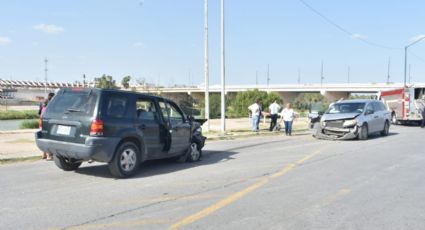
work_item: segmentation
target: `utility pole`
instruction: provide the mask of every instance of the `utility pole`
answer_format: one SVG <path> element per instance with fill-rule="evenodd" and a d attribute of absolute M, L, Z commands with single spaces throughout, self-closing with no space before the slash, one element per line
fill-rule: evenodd
<path fill-rule="evenodd" d="M 407 85 L 406 80 L 407 64 L 407 51 L 409 47 L 415 44 L 424 39 L 425 39 L 425 36 L 423 36 L 421 37 L 415 41 L 404 47 L 405 54 L 404 61 L 404 87 L 408 86 Z"/>
<path fill-rule="evenodd" d="M 411 64 L 409 64 L 408 71 L 409 81 L 409 85 L 411 82 Z"/>
<path fill-rule="evenodd" d="M 210 117 L 210 113 L 209 94 L 209 72 L 208 51 L 208 47 L 209 49 L 208 42 L 208 0 L 204 0 L 204 62 L 205 92 L 205 97 L 204 95 L 205 101 L 205 119 L 208 119 L 207 120 L 205 125 L 207 133 L 210 129 L 210 120 L 209 122 Z"/>
<path fill-rule="evenodd" d="M 300 84 L 301 84 L 301 73 L 299 67 L 298 70 L 298 76 L 297 83 Z"/>
<path fill-rule="evenodd" d="M 48 60 L 46 56 L 44 61 L 45 63 L 45 80 L 44 78 L 45 84 L 45 93 L 47 93 L 47 76 L 48 70 L 47 66 Z"/>
<path fill-rule="evenodd" d="M 350 84 L 350 66 L 348 66 L 347 73 L 347 83 Z"/>
<path fill-rule="evenodd" d="M 267 66 L 267 90 L 269 90 L 270 77 L 270 73 L 269 64 Z"/>
<path fill-rule="evenodd" d="M 388 64 L 387 75 L 387 84 L 391 83 L 390 82 L 390 70 L 391 60 L 389 56 L 388 60 Z"/>
<path fill-rule="evenodd" d="M 323 59 L 321 62 L 321 82 L 320 80 L 321 87 L 323 85 L 324 75 L 324 68 Z"/>
<path fill-rule="evenodd" d="M 255 80 L 256 84 L 256 87 L 258 87 L 258 71 L 256 71 L 256 82 Z"/>
<path fill-rule="evenodd" d="M 83 88 L 87 87 L 86 86 L 86 76 L 87 75 L 83 74 Z"/>
<path fill-rule="evenodd" d="M 225 33 L 224 35 L 225 30 L 224 15 L 224 0 L 221 0 L 221 135 L 224 136 L 225 134 L 226 129 L 225 122 L 225 106 L 226 108 L 225 99 Z"/>

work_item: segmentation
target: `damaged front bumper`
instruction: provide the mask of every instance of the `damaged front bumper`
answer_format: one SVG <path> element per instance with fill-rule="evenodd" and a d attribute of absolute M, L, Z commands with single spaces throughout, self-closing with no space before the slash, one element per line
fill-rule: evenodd
<path fill-rule="evenodd" d="M 316 126 L 316 129 L 313 135 L 315 137 L 319 139 L 341 140 L 355 139 L 356 137 L 357 139 L 359 127 L 356 125 L 357 126 L 341 128 L 331 127 L 326 127 Z"/>

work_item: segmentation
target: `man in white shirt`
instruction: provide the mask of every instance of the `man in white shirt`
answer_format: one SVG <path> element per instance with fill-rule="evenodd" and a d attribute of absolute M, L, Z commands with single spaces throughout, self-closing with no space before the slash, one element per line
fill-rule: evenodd
<path fill-rule="evenodd" d="M 284 121 L 285 127 L 285 134 L 291 136 L 292 132 L 292 124 L 295 117 L 295 113 L 293 109 L 291 108 L 291 104 L 289 103 L 285 106 L 287 107 L 283 109 L 281 113 L 281 120 L 280 122 Z"/>
<path fill-rule="evenodd" d="M 271 121 L 269 131 L 273 131 L 277 123 L 278 114 L 281 107 L 277 102 L 276 99 L 269 107 L 269 109 L 271 117 Z"/>
<path fill-rule="evenodd" d="M 252 131 L 254 132 L 258 132 L 259 130 L 260 117 L 262 113 L 262 109 L 261 107 L 260 100 L 257 100 L 256 103 L 253 104 L 248 107 L 249 110 L 252 118 Z"/>

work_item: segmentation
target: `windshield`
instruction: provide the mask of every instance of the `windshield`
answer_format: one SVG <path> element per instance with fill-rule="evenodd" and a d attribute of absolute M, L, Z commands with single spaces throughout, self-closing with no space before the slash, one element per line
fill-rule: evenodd
<path fill-rule="evenodd" d="M 335 114 L 354 113 L 361 113 L 364 111 L 365 103 L 337 103 L 335 104 L 330 106 L 328 110 L 327 109 L 326 114 Z"/>
<path fill-rule="evenodd" d="M 87 115 L 92 115 L 96 104 L 97 98 L 98 98 L 97 93 L 88 91 L 66 91 L 62 94 L 60 93 L 51 101 L 53 102 L 49 103 L 47 108 L 46 113 L 75 113 Z"/>

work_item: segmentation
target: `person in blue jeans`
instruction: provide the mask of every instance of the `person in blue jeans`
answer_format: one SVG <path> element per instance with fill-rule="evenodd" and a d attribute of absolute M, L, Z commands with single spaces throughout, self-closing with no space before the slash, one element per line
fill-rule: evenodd
<path fill-rule="evenodd" d="M 295 117 L 295 113 L 293 109 L 291 108 L 291 104 L 289 103 L 285 106 L 287 107 L 283 109 L 281 113 L 281 120 L 280 122 L 284 121 L 285 129 L 285 134 L 291 136 L 292 134 L 292 127 L 293 121 Z"/>
<path fill-rule="evenodd" d="M 254 132 L 258 132 L 259 130 L 260 117 L 262 113 L 261 103 L 260 100 L 257 100 L 256 103 L 253 104 L 248 107 L 249 110 L 251 115 L 252 123 L 252 131 Z"/>

